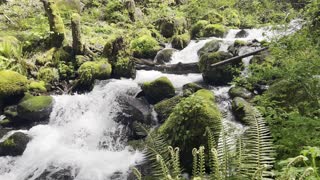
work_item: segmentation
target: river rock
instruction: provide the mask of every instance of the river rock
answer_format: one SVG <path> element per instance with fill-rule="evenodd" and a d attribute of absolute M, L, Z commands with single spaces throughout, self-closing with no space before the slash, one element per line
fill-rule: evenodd
<path fill-rule="evenodd" d="M 31 122 L 42 121 L 48 120 L 53 107 L 53 98 L 50 96 L 33 96 L 19 103 L 17 107 L 18 116 L 19 118 L 27 120 Z"/>
<path fill-rule="evenodd" d="M 148 101 L 149 102 L 153 104 L 159 102 L 164 99 L 173 97 L 175 94 L 175 89 L 171 81 L 166 77 L 162 77 L 150 82 L 146 82 L 142 85 L 142 89 Z"/>
<path fill-rule="evenodd" d="M 244 99 L 240 97 L 235 97 L 232 102 L 232 109 L 237 119 L 238 120 L 246 125 L 249 125 L 249 119 L 251 115 L 254 111 L 254 110 L 251 104 Z"/>
<path fill-rule="evenodd" d="M 40 176 L 35 179 L 36 180 L 74 180 L 75 177 L 72 174 L 72 170 L 71 168 L 67 169 L 62 169 L 58 170 L 58 168 L 50 167 L 44 171 Z"/>
<path fill-rule="evenodd" d="M 231 98 L 240 97 L 245 99 L 249 99 L 253 98 L 253 93 L 246 89 L 246 88 L 238 86 L 234 87 L 233 87 L 229 90 L 229 94 Z"/>
<path fill-rule="evenodd" d="M 175 96 L 175 97 L 158 102 L 160 103 L 155 104 L 154 109 L 157 113 L 157 116 L 159 123 L 163 123 L 170 115 L 172 112 L 174 108 L 183 98 L 182 96 Z"/>
<path fill-rule="evenodd" d="M 190 83 L 183 85 L 183 96 L 185 97 L 189 96 L 194 93 L 198 91 L 199 90 L 204 89 L 204 88 L 197 84 L 193 83 Z"/>
<path fill-rule="evenodd" d="M 188 34 L 190 33 L 184 33 L 186 34 L 176 35 L 172 38 L 172 42 L 171 43 L 173 48 L 178 49 L 180 50 L 185 48 L 190 43 L 191 39 L 190 35 Z"/>
<path fill-rule="evenodd" d="M 155 62 L 158 64 L 164 64 L 169 62 L 173 59 L 172 58 L 173 53 L 177 51 L 176 49 L 170 48 L 166 48 L 158 52 L 155 58 Z"/>
<path fill-rule="evenodd" d="M 199 55 L 197 56 L 200 56 L 207 53 L 217 52 L 219 49 L 221 45 L 221 41 L 217 40 L 214 40 L 207 42 L 202 48 L 198 50 L 197 54 Z"/>
<path fill-rule="evenodd" d="M 135 122 L 138 122 L 145 125 L 150 125 L 152 122 L 152 117 L 151 113 L 152 111 L 148 103 L 144 100 L 139 98 L 135 98 L 130 96 L 121 96 L 117 100 L 121 109 L 122 110 L 118 112 L 116 116 L 115 121 L 122 124 L 126 126 L 126 134 L 128 137 L 128 139 L 138 139 L 143 137 L 145 137 L 138 133 L 140 132 L 136 132 Z"/>
<path fill-rule="evenodd" d="M 246 38 L 249 34 L 246 30 L 242 29 L 242 30 L 238 32 L 235 36 L 235 38 Z"/>
<path fill-rule="evenodd" d="M 231 58 L 232 54 L 226 52 L 220 51 L 216 52 L 203 54 L 200 58 L 199 64 L 199 68 L 202 73 L 202 74 L 204 81 L 210 84 L 215 85 L 226 85 L 233 80 L 233 76 L 238 75 L 232 68 L 233 67 L 240 67 L 240 63 L 242 62 L 235 62 L 231 64 L 224 65 L 217 67 L 213 68 L 209 65 Z"/>
<path fill-rule="evenodd" d="M 17 156 L 22 155 L 30 139 L 27 135 L 21 132 L 17 132 L 7 138 L 6 140 L 0 143 L 0 156 Z"/>

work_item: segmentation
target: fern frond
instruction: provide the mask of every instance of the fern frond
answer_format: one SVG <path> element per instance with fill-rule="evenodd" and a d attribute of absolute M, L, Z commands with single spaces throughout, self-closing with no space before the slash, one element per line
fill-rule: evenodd
<path fill-rule="evenodd" d="M 220 167 L 219 163 L 218 154 L 217 150 L 214 148 L 212 148 L 210 152 L 212 153 L 210 153 L 212 157 L 211 156 L 212 162 L 210 164 L 210 171 L 211 169 L 210 175 L 211 179 L 220 180 L 222 180 L 220 172 Z"/>
<path fill-rule="evenodd" d="M 138 180 L 142 180 L 142 176 L 141 173 L 137 168 L 133 167 L 132 170 L 134 174 L 137 179 Z"/>
<path fill-rule="evenodd" d="M 179 179 L 181 175 L 180 161 L 179 148 L 178 148 L 173 149 L 170 145 L 168 148 L 171 156 L 171 160 L 173 168 L 173 172 L 172 173 L 173 177 Z"/>
<path fill-rule="evenodd" d="M 193 165 L 192 174 L 195 178 L 196 177 L 199 175 L 198 168 L 198 150 L 195 148 L 194 147 L 192 151 L 193 159 Z"/>
<path fill-rule="evenodd" d="M 199 163 L 198 165 L 199 177 L 202 178 L 205 176 L 205 154 L 204 150 L 205 150 L 204 146 L 200 146 L 199 151 L 198 149 Z"/>
<path fill-rule="evenodd" d="M 300 177 L 299 180 L 303 180 L 312 175 L 316 172 L 315 171 L 312 167 L 310 167 L 306 169 Z"/>

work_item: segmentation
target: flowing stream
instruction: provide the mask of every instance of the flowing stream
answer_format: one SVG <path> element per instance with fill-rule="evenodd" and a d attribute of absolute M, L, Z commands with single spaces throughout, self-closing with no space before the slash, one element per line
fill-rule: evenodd
<path fill-rule="evenodd" d="M 134 96 L 141 90 L 138 84 L 143 82 L 150 81 L 162 76 L 168 77 L 179 92 L 184 84 L 192 82 L 202 82 L 202 78 L 201 74 L 178 75 L 170 74 L 166 74 L 156 71 L 152 71 L 138 70 L 136 79 L 132 80 L 111 80 L 98 82 L 90 93 L 78 95 L 64 95 L 54 96 L 54 106 L 50 118 L 50 122 L 45 125 L 38 125 L 25 132 L 32 138 L 22 156 L 14 157 L 0 157 L 0 180 L 39 180 L 50 179 L 42 177 L 45 174 L 47 178 L 57 172 L 66 172 L 76 180 L 107 180 L 112 179 L 123 180 L 127 178 L 130 167 L 142 162 L 144 158 L 141 152 L 134 151 L 128 147 L 123 142 L 122 129 L 122 125 L 117 124 L 114 120 L 116 113 L 121 111 L 117 102 L 117 97 L 122 96 Z M 218 39 L 222 41 L 220 51 L 227 51 L 228 46 L 234 43 L 236 39 L 247 41 L 269 39 L 275 33 L 268 28 L 246 30 L 250 34 L 245 38 L 235 38 L 236 33 L 241 30 L 230 30 L 226 38 L 212 38 L 196 41 L 193 40 L 186 48 L 173 54 L 172 64 L 180 62 L 185 63 L 200 61 L 197 52 L 207 42 L 213 39 Z M 244 131 L 244 127 L 239 123 L 235 121 L 231 109 L 231 102 L 228 91 L 232 86 L 226 86 L 222 87 L 210 87 L 215 94 L 218 105 L 223 115 L 223 124 L 229 138 L 235 140 Z M 253 50 L 253 48 L 244 48 L 240 50 L 240 55 Z M 251 57 L 243 59 L 244 64 L 248 65 Z M 283 32 L 276 31 L 276 34 L 287 35 L 289 31 Z M 244 70 L 243 76 L 247 74 L 247 70 Z M 293 21 L 292 26 L 298 23 Z M 51 178 L 55 179 L 53 175 Z"/>

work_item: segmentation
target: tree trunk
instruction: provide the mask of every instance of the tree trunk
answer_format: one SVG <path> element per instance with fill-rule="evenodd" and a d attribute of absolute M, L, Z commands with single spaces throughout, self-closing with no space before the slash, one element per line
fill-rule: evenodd
<path fill-rule="evenodd" d="M 62 18 L 61 18 L 54 0 L 41 0 L 42 4 L 43 3 L 45 11 L 48 17 L 50 28 L 51 33 L 52 31 L 51 39 L 51 43 L 53 47 L 58 47 L 58 48 L 62 46 L 65 39 L 65 31 L 63 22 Z"/>

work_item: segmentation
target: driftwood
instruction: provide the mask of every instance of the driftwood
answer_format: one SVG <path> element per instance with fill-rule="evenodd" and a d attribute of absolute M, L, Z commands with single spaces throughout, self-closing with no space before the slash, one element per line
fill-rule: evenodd
<path fill-rule="evenodd" d="M 211 64 L 211 67 L 216 67 L 231 63 L 238 61 L 241 61 L 242 58 L 245 58 L 259 53 L 260 52 L 264 51 L 268 49 L 268 47 L 263 47 L 265 48 L 262 48 L 258 50 L 245 54 L 244 54 L 240 56 L 233 57 L 226 60 L 224 60 L 214 64 Z"/>
<path fill-rule="evenodd" d="M 139 70 L 153 70 L 160 71 L 165 73 L 174 74 L 181 74 L 196 73 L 200 73 L 198 62 L 192 63 L 183 63 L 173 64 L 159 65 L 150 60 L 140 59 L 135 59 L 136 65 L 136 69 Z M 268 49 L 268 47 L 266 47 L 243 55 L 230 58 L 211 65 L 211 67 L 216 67 L 230 63 L 233 63 L 238 61 L 240 62 L 242 58 L 248 57 L 256 54 L 260 52 L 264 51 Z"/>

